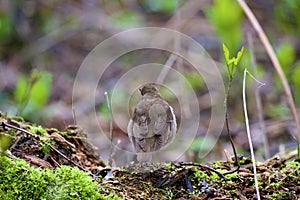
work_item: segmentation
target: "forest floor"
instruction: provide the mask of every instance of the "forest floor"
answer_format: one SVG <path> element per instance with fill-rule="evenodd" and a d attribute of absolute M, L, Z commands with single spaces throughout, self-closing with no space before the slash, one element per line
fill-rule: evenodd
<path fill-rule="evenodd" d="M 228 161 L 218 161 L 202 164 L 198 163 L 186 162 L 152 163 L 134 164 L 117 168 L 111 168 L 106 166 L 106 162 L 103 161 L 96 149 L 88 140 L 86 132 L 83 128 L 76 126 L 68 126 L 63 132 L 53 128 L 44 128 L 40 126 L 23 121 L 21 118 L 9 118 L 0 114 L 0 150 L 5 151 L 7 156 L 13 159 L 18 158 L 24 159 L 29 165 L 39 168 L 48 168 L 53 169 L 65 165 L 76 167 L 90 174 L 99 184 L 102 195 L 109 195 L 113 193 L 123 199 L 243 199 L 257 199 L 255 185 L 252 163 L 250 158 L 240 157 L 240 170 L 231 174 L 225 174 L 237 168 L 236 166 Z M 259 190 L 261 199 L 300 199 L 300 160 L 296 158 L 295 153 L 280 158 L 276 156 L 269 159 L 262 163 L 257 163 L 257 173 Z"/>

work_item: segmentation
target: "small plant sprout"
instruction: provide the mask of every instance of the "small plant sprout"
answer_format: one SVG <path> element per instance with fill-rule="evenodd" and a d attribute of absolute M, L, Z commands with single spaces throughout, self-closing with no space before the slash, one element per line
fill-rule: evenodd
<path fill-rule="evenodd" d="M 239 162 L 237 158 L 237 154 L 236 151 L 231 134 L 229 126 L 228 115 L 228 97 L 231 86 L 236 70 L 237 67 L 240 61 L 244 51 L 244 47 L 243 46 L 239 52 L 238 52 L 236 57 L 234 57 L 230 58 L 230 53 L 226 45 L 224 43 L 223 45 L 223 52 L 225 59 L 228 71 L 229 76 L 229 80 L 226 93 L 225 96 L 224 104 L 225 110 L 225 119 L 226 127 L 228 135 L 233 151 L 235 158 L 235 163 L 236 163 L 238 167 L 234 170 L 226 173 L 224 174 L 229 174 L 235 172 L 239 170 L 240 166 Z"/>
<path fill-rule="evenodd" d="M 234 75 L 236 71 L 236 69 L 242 57 L 244 51 L 244 47 L 243 46 L 239 52 L 238 52 L 236 57 L 230 58 L 230 53 L 226 45 L 224 43 L 223 46 L 223 52 L 225 59 L 229 75 L 229 81 L 231 82 L 233 79 Z"/>

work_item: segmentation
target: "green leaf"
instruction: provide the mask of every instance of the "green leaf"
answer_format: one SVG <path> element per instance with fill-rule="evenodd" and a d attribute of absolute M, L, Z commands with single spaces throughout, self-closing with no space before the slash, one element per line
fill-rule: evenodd
<path fill-rule="evenodd" d="M 242 30 L 241 26 L 243 18 L 243 13 L 241 8 L 238 3 L 234 0 L 214 0 L 212 4 L 204 9 L 205 14 L 214 27 L 219 38 L 222 42 L 226 43 L 230 50 L 236 51 L 240 45 L 242 40 Z"/>
<path fill-rule="evenodd" d="M 44 105 L 45 105 L 49 98 L 51 91 L 52 75 L 48 72 L 44 72 L 46 71 L 40 73 L 41 76 L 35 83 L 32 88 L 30 99 L 37 107 L 41 107 Z"/>
<path fill-rule="evenodd" d="M 24 95 L 25 95 L 25 92 L 27 87 L 27 83 L 25 75 L 20 75 L 17 82 L 14 92 L 14 99 L 18 104 L 22 103 Z"/>
<path fill-rule="evenodd" d="M 244 47 L 243 46 L 239 52 L 238 51 L 237 58 L 235 60 L 235 65 L 237 66 L 239 63 L 243 55 L 244 51 Z"/>
<path fill-rule="evenodd" d="M 282 43 L 279 48 L 278 47 L 276 52 L 277 56 L 282 68 L 286 74 L 292 65 L 295 61 L 296 57 L 296 52 L 293 46 L 294 45 L 292 45 L 288 43 Z"/>
<path fill-rule="evenodd" d="M 229 78 L 231 81 L 236 71 L 236 69 L 242 57 L 244 51 L 244 47 L 243 46 L 239 52 L 238 52 L 236 57 L 230 58 L 230 53 L 227 46 L 223 43 L 223 52 L 225 59 L 229 75 Z"/>
<path fill-rule="evenodd" d="M 224 43 L 222 44 L 223 48 L 223 52 L 227 66 L 229 64 L 230 60 L 229 58 L 230 54 L 228 49 L 226 45 Z"/>

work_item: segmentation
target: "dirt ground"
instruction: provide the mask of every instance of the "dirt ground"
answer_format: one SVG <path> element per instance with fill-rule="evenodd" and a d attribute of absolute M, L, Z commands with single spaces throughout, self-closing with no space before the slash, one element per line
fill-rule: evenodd
<path fill-rule="evenodd" d="M 83 128 L 76 126 L 68 126 L 63 132 L 53 128 L 46 128 L 33 124 L 27 123 L 19 118 L 9 118 L 0 114 L 0 136 L 2 141 L 8 141 L 6 145 L 1 141 L 2 149 L 6 150 L 6 154 L 12 158 L 20 158 L 25 160 L 32 166 L 42 168 L 56 168 L 62 165 L 67 165 L 77 167 L 82 170 L 87 172 L 97 180 L 103 194 L 109 194 L 113 193 L 124 199 L 243 199 L 257 199 L 254 178 L 252 163 L 250 158 L 239 158 L 241 167 L 237 172 L 231 174 L 223 175 L 237 168 L 235 165 L 227 161 L 217 161 L 203 164 L 187 162 L 171 163 L 153 163 L 135 164 L 118 168 L 108 168 L 96 148 L 89 143 L 86 132 Z M 295 151 L 280 157 L 276 156 L 261 163 L 257 164 L 257 173 L 259 189 L 261 199 L 300 199 L 300 160 L 296 158 Z"/>

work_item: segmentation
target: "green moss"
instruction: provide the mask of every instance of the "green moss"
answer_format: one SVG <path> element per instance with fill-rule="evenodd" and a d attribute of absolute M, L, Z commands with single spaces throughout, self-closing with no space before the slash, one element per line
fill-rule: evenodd
<path fill-rule="evenodd" d="M 252 161 L 251 157 L 241 157 L 243 158 L 239 160 L 241 166 L 242 165 L 246 165 L 252 163 Z"/>
<path fill-rule="evenodd" d="M 289 161 L 288 160 L 287 165 L 293 167 L 295 169 L 299 168 L 300 166 L 300 162 L 294 161 Z"/>
<path fill-rule="evenodd" d="M 200 170 L 199 169 L 195 167 L 194 170 L 195 170 L 194 174 L 194 178 L 200 182 L 204 179 L 208 180 L 209 179 L 211 178 L 205 173 L 207 172 Z"/>
<path fill-rule="evenodd" d="M 271 199 L 291 199 L 292 197 L 290 193 L 290 191 L 286 191 L 288 192 L 281 192 L 275 193 L 271 196 L 274 197 Z"/>
<path fill-rule="evenodd" d="M 41 133 L 45 133 L 46 131 L 43 127 L 39 125 L 40 126 L 32 126 L 28 127 L 31 129 L 29 131 L 34 134 L 37 134 L 38 132 Z"/>
<path fill-rule="evenodd" d="M 224 164 L 220 161 L 216 161 L 212 163 L 210 163 L 214 169 L 215 168 L 216 168 L 223 165 Z"/>
<path fill-rule="evenodd" d="M 173 165 L 171 164 L 173 163 L 165 163 L 165 167 L 166 166 L 168 170 L 174 169 Z"/>
<path fill-rule="evenodd" d="M 237 172 L 233 172 L 235 173 L 227 174 L 226 173 L 226 178 L 229 180 L 237 179 L 238 177 Z"/>
<path fill-rule="evenodd" d="M 14 120 L 15 120 L 19 122 L 25 122 L 24 118 L 19 116 L 14 116 L 10 118 Z"/>
<path fill-rule="evenodd" d="M 13 160 L 4 156 L 0 156 L 0 199 L 4 200 L 17 199 L 62 199 L 66 200 L 79 199 L 119 199 L 112 195 L 105 197 L 100 193 L 100 188 L 97 182 L 93 181 L 92 177 L 77 168 L 73 168 L 66 166 L 62 166 L 54 170 L 48 169 L 40 169 L 29 166 L 24 160 L 18 159 Z"/>

